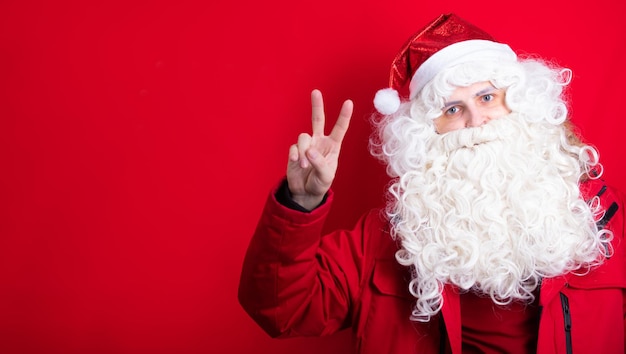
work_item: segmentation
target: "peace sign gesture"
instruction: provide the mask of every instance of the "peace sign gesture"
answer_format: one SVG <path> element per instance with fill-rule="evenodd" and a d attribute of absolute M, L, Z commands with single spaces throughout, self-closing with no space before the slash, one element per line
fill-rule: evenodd
<path fill-rule="evenodd" d="M 306 209 L 311 210 L 320 204 L 325 194 L 329 189 L 334 179 L 338 164 L 338 159 L 343 139 L 348 128 L 353 110 L 353 103 L 350 99 L 344 102 L 337 120 L 329 136 L 324 135 L 325 117 L 322 93 L 318 90 L 313 90 L 311 94 L 312 114 L 312 135 L 304 133 L 299 135 L 297 143 L 291 146 L 289 150 L 289 160 L 287 168 L 287 177 L 288 185 L 294 201 Z"/>

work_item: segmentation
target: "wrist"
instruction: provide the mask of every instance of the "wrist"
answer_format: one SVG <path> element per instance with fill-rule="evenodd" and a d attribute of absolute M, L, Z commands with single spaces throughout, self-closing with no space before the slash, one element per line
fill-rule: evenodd
<path fill-rule="evenodd" d="M 308 198 L 306 194 L 291 193 L 287 179 L 284 179 L 278 187 L 275 194 L 276 200 L 281 204 L 291 209 L 306 213 L 310 212 L 325 203 L 329 195 L 328 192 L 321 196 L 321 200 L 315 200 L 315 198 Z"/>
<path fill-rule="evenodd" d="M 293 195 L 292 193 L 291 199 L 292 201 L 308 211 L 311 211 L 321 205 L 325 199 L 325 195 Z"/>

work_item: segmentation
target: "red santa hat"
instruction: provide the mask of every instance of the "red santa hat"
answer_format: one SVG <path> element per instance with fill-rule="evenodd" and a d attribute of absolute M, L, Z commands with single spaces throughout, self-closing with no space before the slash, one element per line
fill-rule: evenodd
<path fill-rule="evenodd" d="M 389 87 L 378 91 L 374 99 L 374 105 L 381 114 L 394 114 L 400 106 L 400 92 L 406 97 L 407 85 L 408 83 L 408 99 L 413 99 L 434 76 L 442 70 L 460 64 L 475 61 L 515 61 L 517 56 L 508 45 L 496 42 L 489 34 L 453 14 L 443 14 L 412 36 L 405 44 L 392 62 L 389 81 Z"/>

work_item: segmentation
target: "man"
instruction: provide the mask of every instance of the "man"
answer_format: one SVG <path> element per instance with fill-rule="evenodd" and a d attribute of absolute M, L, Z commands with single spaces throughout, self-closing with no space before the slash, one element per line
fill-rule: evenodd
<path fill-rule="evenodd" d="M 410 39 L 393 62 L 389 88 L 378 92 L 374 104 L 382 116 L 375 120 L 376 133 L 371 143 L 372 153 L 387 163 L 387 172 L 392 178 L 386 212 L 373 211 L 362 217 L 354 228 L 321 236 L 321 229 L 334 195 L 330 187 L 335 174 L 340 146 L 351 116 L 353 102 L 345 101 L 331 135 L 324 136 L 324 116 L 321 92 L 312 92 L 313 135 L 302 134 L 290 149 L 286 180 L 269 197 L 244 262 L 238 299 L 249 314 L 272 336 L 324 335 L 352 326 L 359 353 L 452 353 L 495 352 L 518 353 L 624 353 L 626 259 L 621 197 L 600 180 L 601 168 L 596 150 L 578 140 L 567 120 L 567 107 L 561 95 L 572 74 L 536 60 L 520 59 L 507 45 L 495 42 L 488 34 L 452 14 L 440 16 Z"/>

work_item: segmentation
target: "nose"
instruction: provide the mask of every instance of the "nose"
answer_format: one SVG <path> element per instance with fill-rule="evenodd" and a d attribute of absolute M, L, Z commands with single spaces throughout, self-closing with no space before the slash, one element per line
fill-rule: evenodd
<path fill-rule="evenodd" d="M 482 125 L 486 123 L 489 119 L 487 112 L 479 107 L 471 106 L 466 108 L 466 127 L 477 127 Z"/>

